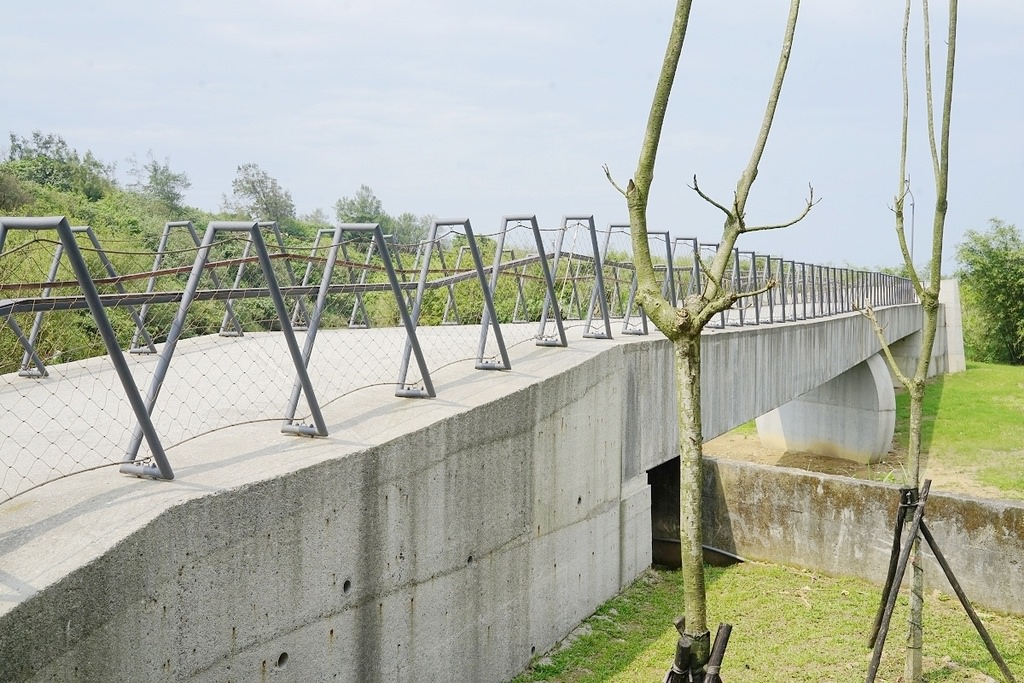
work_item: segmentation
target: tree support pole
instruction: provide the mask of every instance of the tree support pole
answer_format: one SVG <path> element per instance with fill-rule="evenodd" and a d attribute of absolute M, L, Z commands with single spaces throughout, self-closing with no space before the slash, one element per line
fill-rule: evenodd
<path fill-rule="evenodd" d="M 1015 683 L 1015 678 L 1000 654 L 985 627 L 970 603 L 966 595 L 955 576 L 927 526 L 922 520 L 920 530 L 970 619 L 974 625 L 983 641 L 989 653 L 1008 682 Z"/>
<path fill-rule="evenodd" d="M 915 541 L 920 533 L 928 544 L 945 575 L 1000 671 L 1009 683 L 1017 682 L 971 604 L 923 519 L 924 510 L 931 482 L 926 479 L 917 501 L 913 501 L 914 489 L 901 489 L 900 511 L 897 516 L 895 550 L 898 546 L 905 514 L 908 507 L 915 507 L 907 544 L 900 549 L 894 572 L 890 561 L 890 570 L 883 593 L 883 606 L 877 617 L 869 643 L 874 646 L 865 683 L 874 683 L 896 599 Z"/>
<path fill-rule="evenodd" d="M 916 503 L 915 495 L 915 489 L 903 487 L 900 491 L 901 500 L 897 515 L 887 577 L 882 591 L 880 603 L 868 642 L 868 647 L 873 649 L 879 631 L 885 607 L 887 597 L 892 589 L 897 567 L 898 560 L 902 544 L 902 534 L 905 520 L 908 509 Z"/>
<path fill-rule="evenodd" d="M 902 582 L 913 546 L 912 542 L 905 545 L 900 554 L 893 583 L 887 596 L 879 629 L 878 638 L 876 639 L 866 678 L 866 683 L 873 683 L 879 667 L 882 651 L 887 634 L 899 587 Z M 923 518 L 924 507 L 930 487 L 931 481 L 925 479 L 909 531 L 910 539 L 917 537 Z"/>

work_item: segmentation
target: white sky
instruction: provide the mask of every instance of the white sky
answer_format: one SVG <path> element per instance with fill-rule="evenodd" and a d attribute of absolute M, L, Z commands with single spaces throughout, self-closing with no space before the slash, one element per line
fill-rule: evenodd
<path fill-rule="evenodd" d="M 496 229 L 502 215 L 532 213 L 550 228 L 566 213 L 593 213 L 598 225 L 626 220 L 625 203 L 603 177 L 604 162 L 623 185 L 632 174 L 674 6 L 669 0 L 521 0 L 501 3 L 472 0 L 180 0 L 169 2 L 8 0 L 0 29 L 0 145 L 6 150 L 7 134 L 58 133 L 82 154 L 89 149 L 103 162 L 117 162 L 122 177 L 131 154 L 144 162 L 149 151 L 192 180 L 187 203 L 217 211 L 241 163 L 256 162 L 290 192 L 301 215 L 322 207 L 332 217 L 334 201 L 369 184 L 389 212 L 470 218 L 479 234 Z M 741 237 L 740 247 L 816 263 L 889 266 L 900 261 L 890 208 L 897 183 L 900 103 L 899 44 L 903 3 L 892 0 L 804 0 L 786 85 L 747 214 L 750 223 L 779 222 L 799 213 L 810 182 L 821 201 L 804 222 L 784 231 Z M 703 190 L 727 204 L 757 135 L 789 5 L 785 0 L 697 1 L 665 129 L 649 215 L 651 228 L 717 242 L 722 216 L 686 188 L 695 173 Z M 1020 0 L 969 0 L 961 4 L 951 148 L 946 265 L 963 233 L 996 217 L 1022 225 L 1024 5 Z M 934 192 L 925 128 L 919 49 L 914 52 L 911 160 L 916 260 L 927 259 Z M 938 97 L 945 56 L 945 2 L 933 0 L 933 66 Z"/>

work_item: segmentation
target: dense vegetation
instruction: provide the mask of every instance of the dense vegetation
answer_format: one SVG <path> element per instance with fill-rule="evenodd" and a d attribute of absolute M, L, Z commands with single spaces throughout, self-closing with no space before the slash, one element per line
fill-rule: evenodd
<path fill-rule="evenodd" d="M 90 227 L 118 274 L 146 272 L 153 267 L 154 255 L 166 222 L 191 221 L 200 234 L 211 220 L 246 220 L 277 221 L 288 249 L 306 255 L 319 230 L 335 221 L 320 209 L 306 216 L 297 216 L 290 193 L 257 164 L 240 164 L 230 192 L 219 211 L 211 212 L 184 204 L 190 184 L 186 173 L 174 171 L 167 160 L 160 161 L 150 153 L 144 163 L 129 159 L 128 182 L 123 184 L 115 177 L 115 166 L 98 160 L 91 152 L 80 154 L 59 135 L 36 131 L 26 138 L 11 133 L 6 155 L 0 163 L 0 216 L 65 216 L 72 225 Z M 2 248 L 8 255 L 0 261 L 0 299 L 39 295 L 38 289 L 19 288 L 17 284 L 46 282 L 55 247 L 53 235 L 11 233 Z M 47 313 L 35 345 L 43 359 L 70 360 L 104 352 L 93 322 L 87 311 Z M 351 197 L 340 198 L 334 207 L 338 223 L 378 223 L 400 243 L 415 243 L 427 230 L 433 217 L 404 213 L 392 218 L 370 188 L 364 185 Z M 221 327 L 224 304 L 199 302 L 190 309 L 189 334 L 207 333 Z M 173 233 L 162 268 L 188 267 L 196 255 L 189 235 Z M 275 316 L 268 301 L 249 300 L 234 306 L 244 324 L 266 325 Z M 15 370 L 22 353 L 13 333 L 4 325 L 0 327 L 0 373 Z M 397 320 L 397 306 L 385 296 L 365 296 L 369 317 L 378 323 Z M 113 309 L 111 318 L 119 337 L 127 344 L 135 328 L 126 310 Z M 227 240 L 216 248 L 212 258 L 232 258 L 242 255 L 242 240 Z M 175 309 L 160 305 L 149 312 L 155 329 L 165 329 Z M 333 304 L 334 315 L 350 314 L 353 303 L 351 298 Z M 97 274 L 103 272 L 97 254 L 85 248 L 86 259 Z M 156 289 L 181 288 L 188 271 L 177 276 L 177 281 L 158 284 Z M 74 281 L 65 259 L 57 273 L 58 281 Z M 18 322 L 27 334 L 33 321 L 31 314 L 18 314 Z M 139 289 L 145 282 L 125 283 L 125 287 Z M 250 279 L 259 269 L 251 267 L 245 272 Z M 55 288 L 50 294 L 75 293 Z M 301 278 L 301 263 L 292 268 Z"/>
<path fill-rule="evenodd" d="M 964 313 L 963 323 L 965 347 L 968 358 L 986 362 L 1024 364 L 1024 240 L 1019 229 L 998 219 L 992 219 L 986 231 L 969 230 L 956 250 Z"/>

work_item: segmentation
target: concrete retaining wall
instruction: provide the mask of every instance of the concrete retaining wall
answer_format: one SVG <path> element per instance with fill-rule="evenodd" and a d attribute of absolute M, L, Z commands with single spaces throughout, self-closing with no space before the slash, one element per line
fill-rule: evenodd
<path fill-rule="evenodd" d="M 881 583 L 886 579 L 899 489 L 893 486 L 791 469 L 709 458 L 706 465 L 704 543 L 750 559 L 793 565 L 835 575 L 850 575 Z M 979 500 L 932 491 L 927 502 L 925 519 L 947 561 L 972 602 L 993 609 L 1024 614 L 1024 503 Z M 934 589 L 953 594 L 930 551 L 926 551 L 926 580 Z"/>
<path fill-rule="evenodd" d="M 674 403 L 643 398 L 644 411 L 624 421 L 628 391 L 664 383 L 664 343 L 644 342 L 608 347 L 569 370 L 372 448 L 215 495 L 203 495 L 172 507 L 99 557 L 0 616 L 0 680 L 74 681 L 182 680 L 201 681 L 504 681 L 524 668 L 533 654 L 547 650 L 604 601 L 616 594 L 650 564 L 650 492 L 638 463 L 654 457 L 644 450 L 666 448 L 662 425 L 674 420 Z"/>

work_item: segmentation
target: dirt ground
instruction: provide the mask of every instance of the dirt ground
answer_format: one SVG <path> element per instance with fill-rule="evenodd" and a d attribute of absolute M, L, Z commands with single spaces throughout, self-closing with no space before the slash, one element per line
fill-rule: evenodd
<path fill-rule="evenodd" d="M 896 484 L 902 484 L 904 477 L 905 454 L 893 450 L 880 462 L 869 466 L 846 460 L 807 453 L 787 453 L 764 448 L 756 434 L 731 432 L 704 443 L 704 454 L 713 457 L 767 464 Z M 958 493 L 977 498 L 1002 499 L 1006 495 L 996 488 L 984 485 L 975 480 L 969 470 L 950 467 L 941 463 L 925 463 L 925 476 L 932 480 L 931 490 L 952 493 Z"/>

